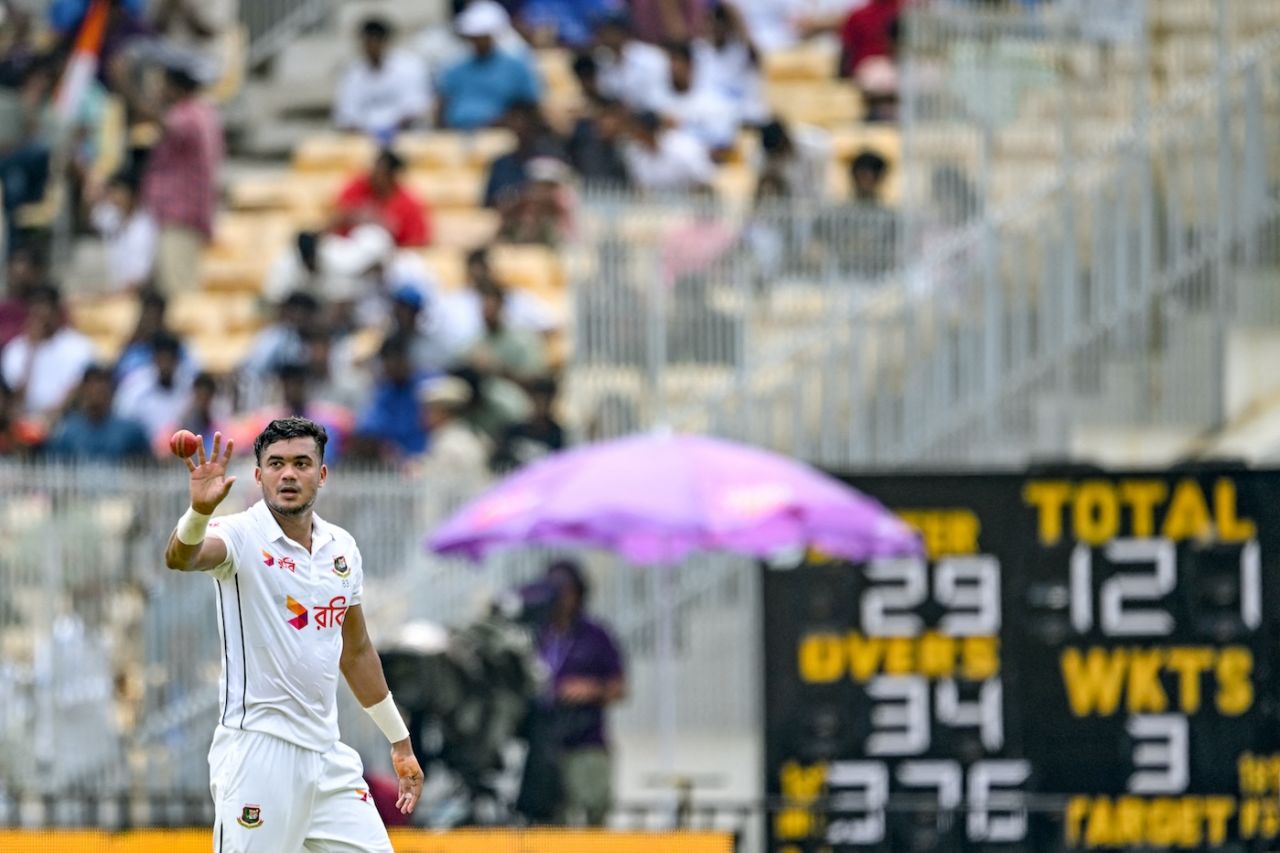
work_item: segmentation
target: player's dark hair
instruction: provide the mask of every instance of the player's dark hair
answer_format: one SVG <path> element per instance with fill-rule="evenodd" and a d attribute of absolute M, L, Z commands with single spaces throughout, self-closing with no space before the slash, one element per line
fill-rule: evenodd
<path fill-rule="evenodd" d="M 328 437 L 325 428 L 318 423 L 302 417 L 288 417 L 271 421 L 268 425 L 256 438 L 254 444 L 255 460 L 261 465 L 263 451 L 273 443 L 295 438 L 309 437 L 314 439 L 319 453 L 319 461 L 323 464 L 325 447 Z"/>

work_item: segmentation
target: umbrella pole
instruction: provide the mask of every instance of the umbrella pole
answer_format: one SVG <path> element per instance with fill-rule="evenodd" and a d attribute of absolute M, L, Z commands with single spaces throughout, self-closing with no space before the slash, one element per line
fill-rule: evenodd
<path fill-rule="evenodd" d="M 667 784 L 675 786 L 676 743 L 677 735 L 677 682 L 675 664 L 674 625 L 676 605 L 672 565 L 663 563 L 658 569 L 660 607 L 657 631 L 658 677 L 661 700 L 659 704 L 659 725 L 661 769 Z"/>

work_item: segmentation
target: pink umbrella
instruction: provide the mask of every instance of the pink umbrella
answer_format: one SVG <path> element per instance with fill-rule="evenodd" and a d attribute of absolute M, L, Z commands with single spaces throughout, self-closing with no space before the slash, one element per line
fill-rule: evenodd
<path fill-rule="evenodd" d="M 855 561 L 921 553 L 917 534 L 876 501 L 802 463 L 763 450 L 705 436 L 648 434 L 620 439 L 556 454 L 520 470 L 462 508 L 429 539 L 434 551 L 479 559 L 497 547 L 526 545 L 594 547 L 612 551 L 637 564 L 673 564 L 696 551 L 729 552 L 764 558 L 806 547 Z"/>
<path fill-rule="evenodd" d="M 671 566 L 695 551 L 731 552 L 765 559 L 808 547 L 854 561 L 922 553 L 919 538 L 908 526 L 874 500 L 802 463 L 755 448 L 705 436 L 646 434 L 598 444 L 552 455 L 515 473 L 461 509 L 428 540 L 432 550 L 479 559 L 493 550 L 520 545 L 595 547 L 615 552 L 635 564 L 659 564 L 662 587 L 670 600 Z M 664 686 L 659 710 L 663 765 L 673 775 L 676 756 L 676 702 L 672 608 L 660 610 L 658 629 L 659 678 Z"/>

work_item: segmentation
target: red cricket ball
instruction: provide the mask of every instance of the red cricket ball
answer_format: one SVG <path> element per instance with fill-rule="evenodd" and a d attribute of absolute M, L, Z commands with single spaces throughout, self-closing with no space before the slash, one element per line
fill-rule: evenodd
<path fill-rule="evenodd" d="M 184 459 L 195 455 L 199 447 L 199 438 L 189 430 L 180 430 L 172 435 L 169 444 L 171 452 L 176 456 Z"/>

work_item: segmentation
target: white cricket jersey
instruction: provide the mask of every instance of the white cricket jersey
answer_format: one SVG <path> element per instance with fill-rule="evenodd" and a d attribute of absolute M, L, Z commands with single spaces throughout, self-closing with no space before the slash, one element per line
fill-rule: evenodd
<path fill-rule="evenodd" d="M 262 500 L 244 512 L 212 519 L 207 535 L 221 539 L 227 546 L 228 560 L 209 572 L 216 579 L 218 615 L 223 654 L 219 723 L 225 727 L 269 734 L 308 749 L 325 752 L 338 740 L 336 693 L 342 647 L 342 626 L 347 608 L 361 602 L 363 576 L 361 555 L 351 534 L 313 514 L 312 552 L 288 538 Z"/>

